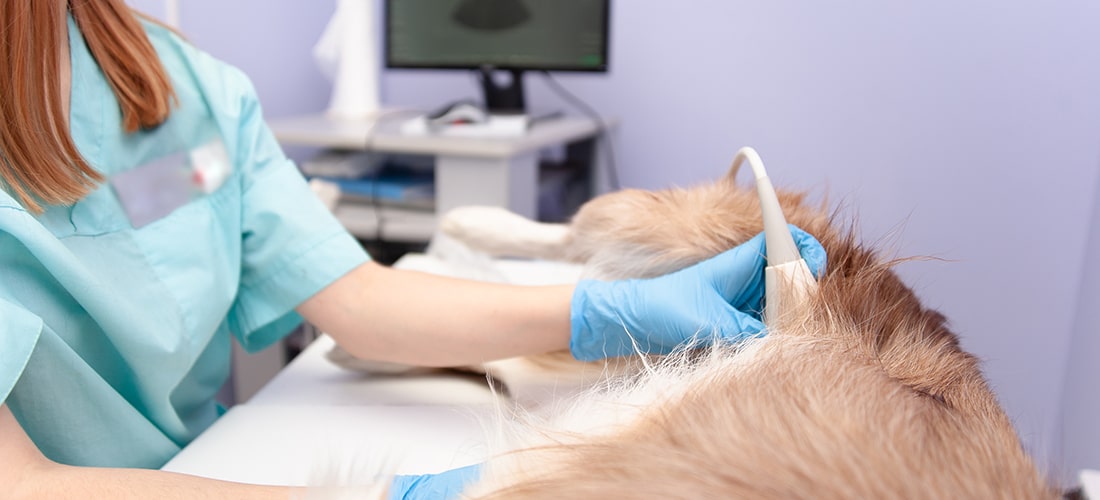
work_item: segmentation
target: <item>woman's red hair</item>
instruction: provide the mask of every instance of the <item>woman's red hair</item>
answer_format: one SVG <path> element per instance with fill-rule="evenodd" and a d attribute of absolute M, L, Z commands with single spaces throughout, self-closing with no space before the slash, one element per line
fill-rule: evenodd
<path fill-rule="evenodd" d="M 69 10 L 77 24 L 91 53 L 106 76 L 121 108 L 124 129 L 128 132 L 157 126 L 169 116 L 174 97 L 170 81 L 140 22 L 123 0 L 1 0 L 0 5 L 0 82 L 0 183 L 31 212 L 40 213 L 45 205 L 66 205 L 74 203 L 94 189 L 104 178 L 80 154 L 69 132 L 61 85 L 61 56 L 63 45 L 68 43 L 65 10 Z"/>

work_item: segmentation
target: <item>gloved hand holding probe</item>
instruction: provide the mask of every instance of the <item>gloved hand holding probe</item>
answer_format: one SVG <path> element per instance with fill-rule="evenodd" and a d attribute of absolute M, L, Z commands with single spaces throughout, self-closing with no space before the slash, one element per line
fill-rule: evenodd
<path fill-rule="evenodd" d="M 679 271 L 655 278 L 606 282 L 582 280 L 574 291 L 571 308 L 571 353 L 579 360 L 590 361 L 616 356 L 632 355 L 638 352 L 664 354 L 695 339 L 717 335 L 733 341 L 760 334 L 764 328 L 759 315 L 764 295 L 765 244 L 764 235 L 760 234 L 743 244 L 709 259 Z M 436 474 L 396 476 L 390 489 L 388 499 L 454 498 L 481 475 L 480 465 L 472 465 Z M 801 255 L 815 276 L 820 276 L 825 267 L 826 257 L 824 249 L 814 237 L 792 225 L 790 230 Z"/>
<path fill-rule="evenodd" d="M 571 307 L 571 353 L 581 361 L 593 361 L 609 357 L 633 355 L 637 353 L 666 354 L 694 339 L 706 339 L 716 335 L 734 342 L 758 334 L 765 328 L 760 319 L 761 304 L 764 294 L 765 240 L 763 232 L 744 244 L 687 268 L 660 277 L 606 282 L 582 279 L 574 291 Z M 820 276 L 826 262 L 825 248 L 812 236 L 791 224 L 791 233 L 802 256 L 815 276 Z"/>

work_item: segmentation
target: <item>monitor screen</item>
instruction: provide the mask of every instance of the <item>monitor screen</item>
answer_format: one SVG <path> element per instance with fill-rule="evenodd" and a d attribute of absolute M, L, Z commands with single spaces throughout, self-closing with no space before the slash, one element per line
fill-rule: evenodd
<path fill-rule="evenodd" d="M 388 68 L 456 69 L 490 67 L 500 69 L 607 72 L 608 66 L 608 42 L 609 0 L 387 0 L 385 19 L 385 60 Z"/>

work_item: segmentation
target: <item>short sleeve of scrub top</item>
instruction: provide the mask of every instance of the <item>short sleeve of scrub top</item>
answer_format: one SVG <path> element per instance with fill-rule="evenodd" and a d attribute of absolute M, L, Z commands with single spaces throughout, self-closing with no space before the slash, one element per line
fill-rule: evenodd
<path fill-rule="evenodd" d="M 123 133 L 119 106 L 71 18 L 69 24 L 72 71 L 70 131 L 82 155 L 110 180 L 72 206 L 51 206 L 41 215 L 31 214 L 0 189 L 0 401 L 6 403 L 33 441 L 51 460 L 76 465 L 156 468 L 163 464 L 217 418 L 219 411 L 213 397 L 229 375 L 231 334 L 252 352 L 272 344 L 301 322 L 293 308 L 370 258 L 316 198 L 293 163 L 286 158 L 263 121 L 256 93 L 243 73 L 199 51 L 166 29 L 150 24 L 145 28 L 172 81 L 177 101 L 169 120 L 154 129 Z M 179 182 L 199 185 L 183 199 L 168 203 L 159 188 L 178 194 Z M 205 184 L 194 176 L 202 165 L 229 166 Z"/>

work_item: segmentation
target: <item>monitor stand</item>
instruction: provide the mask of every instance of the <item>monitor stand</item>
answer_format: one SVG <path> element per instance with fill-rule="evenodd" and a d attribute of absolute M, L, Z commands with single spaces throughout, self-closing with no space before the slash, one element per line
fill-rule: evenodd
<path fill-rule="evenodd" d="M 526 113 L 523 85 L 523 70 L 516 69 L 502 70 L 510 74 L 510 81 L 499 85 L 494 78 L 494 67 L 482 66 L 478 71 L 486 108 L 491 114 L 522 114 Z"/>

